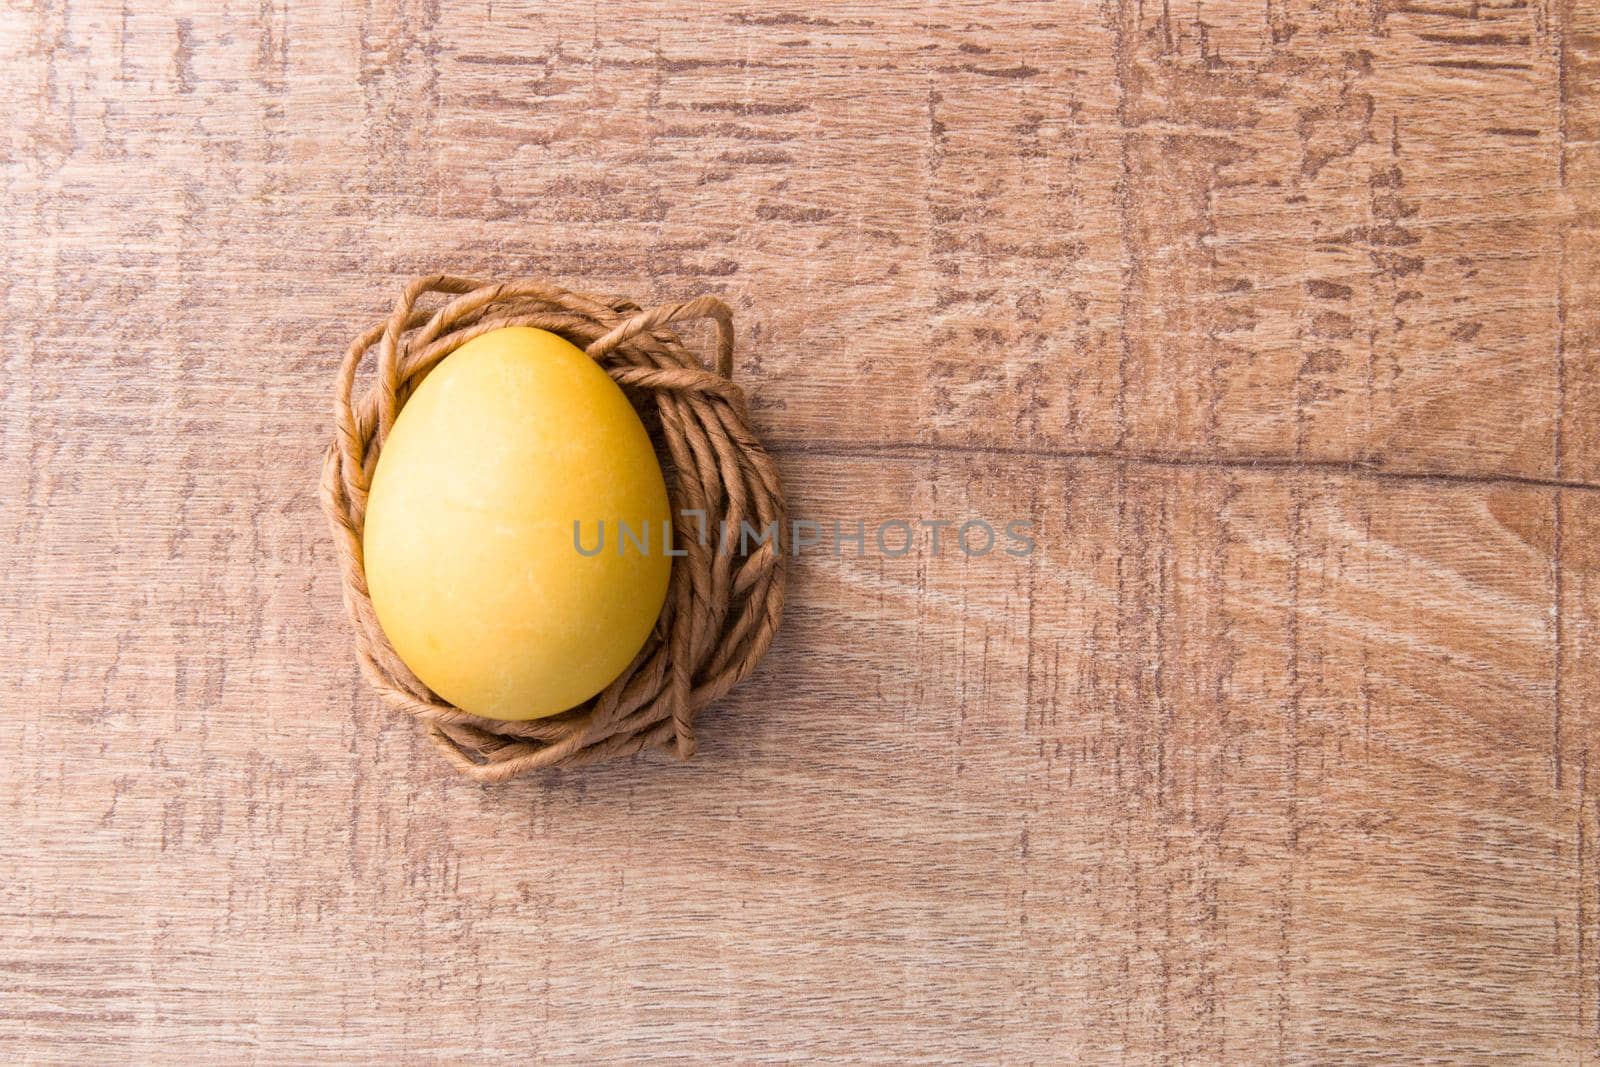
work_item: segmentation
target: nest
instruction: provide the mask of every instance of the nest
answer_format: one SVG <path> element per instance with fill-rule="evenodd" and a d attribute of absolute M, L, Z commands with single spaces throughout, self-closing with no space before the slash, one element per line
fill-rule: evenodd
<path fill-rule="evenodd" d="M 747 553 L 740 537 L 680 536 L 664 608 L 643 648 L 623 673 L 590 701 L 559 715 L 517 723 L 465 713 L 433 693 L 403 663 L 387 640 L 374 613 L 364 573 L 362 538 L 368 489 L 384 440 L 415 386 L 448 354 L 479 335 L 507 326 L 530 326 L 557 333 L 585 351 L 623 388 L 650 429 L 666 478 L 673 515 L 703 510 L 708 530 L 785 528 L 784 504 L 774 464 L 751 430 L 743 392 L 731 381 L 733 333 L 729 307 L 712 296 L 646 310 L 630 302 L 585 296 L 533 278 L 492 284 L 440 274 L 409 283 L 387 321 L 367 329 L 347 350 L 336 383 L 336 434 L 323 462 L 322 495 L 342 568 L 344 598 L 362 671 L 386 704 L 425 723 L 428 735 L 458 769 L 479 781 L 500 781 L 542 767 L 573 766 L 660 746 L 686 759 L 695 751 L 695 716 L 750 673 L 769 648 L 781 618 L 786 566 L 778 537 L 755 544 Z M 714 320 L 717 332 L 716 370 L 708 370 L 667 325 L 698 319 Z M 376 348 L 376 380 L 357 401 L 354 381 L 365 356 Z"/>

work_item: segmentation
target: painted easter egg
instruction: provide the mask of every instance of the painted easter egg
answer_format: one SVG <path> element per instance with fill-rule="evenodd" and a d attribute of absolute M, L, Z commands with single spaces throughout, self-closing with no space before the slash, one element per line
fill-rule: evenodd
<path fill-rule="evenodd" d="M 553 332 L 510 326 L 484 334 L 451 353 L 425 378 L 402 409 L 383 444 L 370 491 L 363 538 L 365 572 L 373 606 L 385 634 L 403 662 L 435 693 L 466 711 L 495 719 L 522 720 L 558 713 L 586 701 L 615 679 L 639 652 L 661 612 L 670 575 L 669 506 L 663 474 L 644 425 L 619 387 L 582 351 Z"/>

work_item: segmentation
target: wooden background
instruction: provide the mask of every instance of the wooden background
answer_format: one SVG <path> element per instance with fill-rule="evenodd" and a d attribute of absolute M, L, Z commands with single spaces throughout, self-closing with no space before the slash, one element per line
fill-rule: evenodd
<path fill-rule="evenodd" d="M 10 1062 L 169 1061 L 942 1062 L 1590 1061 L 1600 1057 L 1600 196 L 1600 5 L 1591 0 L 1300 0 L 1019 4 L 306 3 L 9 2 L 0 15 L 0 1058 Z M 316 487 L 337 355 L 413 275 L 442 269 L 491 277 L 535 273 L 648 302 L 721 292 L 738 312 L 742 371 L 799 513 L 819 520 L 1033 517 L 1034 557 L 801 558 L 784 631 L 762 671 L 702 721 L 702 756 L 686 766 L 661 756 L 485 789 L 457 779 L 410 725 L 383 712 L 357 676 Z"/>

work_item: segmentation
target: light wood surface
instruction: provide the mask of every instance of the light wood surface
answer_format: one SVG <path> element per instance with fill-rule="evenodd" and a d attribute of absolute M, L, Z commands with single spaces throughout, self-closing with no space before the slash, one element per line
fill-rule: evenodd
<path fill-rule="evenodd" d="M 227 3 L 74 0 L 0 9 L 0 1015 L 0 1057 L 9 1062 L 476 1062 L 1591 1062 L 1600 1055 L 1600 241 L 1600 5 L 1584 0 L 1033 4 Z M 695 762 L 658 756 L 487 789 L 460 780 L 358 678 L 315 488 L 337 354 L 412 275 L 442 270 L 493 277 L 534 273 L 648 302 L 720 292 L 737 308 L 743 380 L 802 517 L 1034 519 L 1034 556 L 801 557 L 784 631 L 760 672 L 704 720 Z"/>

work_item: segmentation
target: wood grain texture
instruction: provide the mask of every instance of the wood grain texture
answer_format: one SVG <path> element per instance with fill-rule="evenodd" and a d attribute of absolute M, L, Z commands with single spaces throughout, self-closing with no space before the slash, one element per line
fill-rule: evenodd
<path fill-rule="evenodd" d="M 76 0 L 0 9 L 0 1056 L 8 1062 L 528 1060 L 556 1062 L 1590 1062 L 1600 1056 L 1600 94 L 1600 5 L 1584 0 L 892 5 L 571 3 L 165 4 Z M 367 693 L 355 669 L 315 487 L 336 354 L 411 275 L 444 269 L 487 276 L 534 273 L 651 302 L 721 292 L 740 316 L 742 372 L 800 515 L 821 520 L 1032 517 L 1035 555 L 802 556 L 784 632 L 759 673 L 705 719 L 694 763 L 656 757 L 493 788 L 465 784 Z"/>

